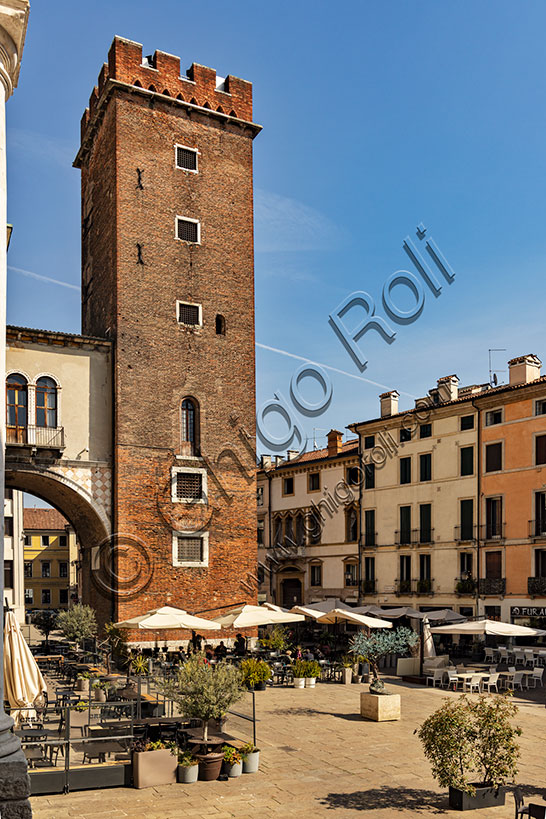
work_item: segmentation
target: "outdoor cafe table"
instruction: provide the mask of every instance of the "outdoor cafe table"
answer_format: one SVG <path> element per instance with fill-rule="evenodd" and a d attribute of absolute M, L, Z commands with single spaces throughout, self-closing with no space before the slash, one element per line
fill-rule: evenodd
<path fill-rule="evenodd" d="M 537 803 L 530 802 L 528 805 L 529 810 L 529 814 L 530 819 L 546 819 L 546 804 L 542 803 Z"/>

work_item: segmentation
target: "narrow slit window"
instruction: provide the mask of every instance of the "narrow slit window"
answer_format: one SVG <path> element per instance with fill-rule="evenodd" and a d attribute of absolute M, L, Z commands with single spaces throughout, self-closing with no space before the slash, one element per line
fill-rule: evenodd
<path fill-rule="evenodd" d="M 216 335 L 225 335 L 226 330 L 226 326 L 225 317 L 220 314 L 216 314 Z"/>

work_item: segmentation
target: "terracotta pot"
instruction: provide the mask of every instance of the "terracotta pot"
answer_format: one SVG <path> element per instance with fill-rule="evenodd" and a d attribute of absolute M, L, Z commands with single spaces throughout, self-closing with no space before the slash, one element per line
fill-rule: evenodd
<path fill-rule="evenodd" d="M 160 750 L 140 752 L 133 752 L 133 783 L 135 788 L 139 788 L 152 787 L 158 785 L 175 783 L 178 764 L 177 757 L 167 749 Z"/>
<path fill-rule="evenodd" d="M 206 781 L 216 780 L 220 774 L 223 761 L 223 753 L 211 753 L 207 754 L 197 754 L 196 756 L 199 761 L 199 780 Z"/>

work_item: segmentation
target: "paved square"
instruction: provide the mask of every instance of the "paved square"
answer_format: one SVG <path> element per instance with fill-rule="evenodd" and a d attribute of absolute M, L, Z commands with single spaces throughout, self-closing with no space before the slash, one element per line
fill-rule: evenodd
<path fill-rule="evenodd" d="M 261 750 L 261 771 L 255 775 L 246 775 L 231 781 L 163 786 L 144 790 L 112 789 L 32 798 L 35 819 L 145 817 L 149 819 L 168 819 L 177 817 L 244 818 L 334 816 L 340 819 L 353 817 L 385 819 L 409 816 L 426 817 L 441 816 L 447 819 L 468 815 L 475 819 L 513 819 L 514 798 L 509 792 L 504 809 L 492 808 L 464 814 L 447 809 L 447 793 L 437 787 L 414 731 L 429 714 L 440 706 L 443 696 L 456 697 L 455 693 L 404 684 L 389 678 L 389 689 L 402 695 L 402 720 L 398 722 L 373 723 L 362 720 L 359 715 L 359 696 L 365 685 L 318 684 L 316 689 L 271 688 L 257 694 L 258 744 Z M 516 721 L 522 728 L 519 782 L 527 801 L 534 796 L 536 801 L 546 800 L 545 764 L 546 711 L 544 705 L 544 688 L 515 698 L 520 708 Z"/>

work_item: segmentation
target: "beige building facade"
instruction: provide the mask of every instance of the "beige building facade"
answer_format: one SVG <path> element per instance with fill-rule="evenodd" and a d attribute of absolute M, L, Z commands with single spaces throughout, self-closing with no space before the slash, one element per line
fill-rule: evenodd
<path fill-rule="evenodd" d="M 25 623 L 24 586 L 23 553 L 23 494 L 9 488 L 5 490 L 4 505 L 4 601 L 14 612 L 19 623 Z"/>

